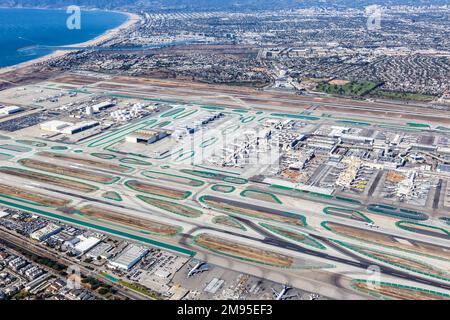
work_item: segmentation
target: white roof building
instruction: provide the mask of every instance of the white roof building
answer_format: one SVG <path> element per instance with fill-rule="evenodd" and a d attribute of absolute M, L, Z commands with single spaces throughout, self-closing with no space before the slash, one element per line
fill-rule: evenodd
<path fill-rule="evenodd" d="M 59 120 L 53 120 L 45 122 L 44 122 L 40 124 L 40 129 L 45 131 L 54 132 L 59 132 L 63 129 L 67 127 L 69 127 L 73 125 L 73 123 L 61 121 Z"/>
<path fill-rule="evenodd" d="M 102 241 L 99 238 L 91 236 L 87 237 L 83 235 L 80 235 L 70 241 L 66 241 L 66 245 L 71 248 L 77 253 L 81 255 L 85 253 L 94 247 L 99 243 Z"/>
<path fill-rule="evenodd" d="M 86 255 L 88 257 L 95 259 L 99 258 L 108 259 L 111 255 L 111 253 L 110 253 L 113 248 L 110 244 L 106 243 L 100 243 L 89 251 Z"/>
<path fill-rule="evenodd" d="M 59 132 L 66 134 L 75 134 L 89 129 L 99 125 L 99 122 L 97 121 L 88 121 L 84 122 L 81 122 L 64 128 Z"/>
<path fill-rule="evenodd" d="M 132 244 L 127 246 L 124 250 L 109 262 L 110 266 L 120 269 L 125 270 L 129 270 L 137 263 L 148 253 L 148 249 L 137 245 Z"/>
<path fill-rule="evenodd" d="M 21 108 L 23 107 L 15 106 L 6 106 L 4 107 L 0 107 L 0 115 L 7 115 L 19 112 L 25 109 Z"/>
<path fill-rule="evenodd" d="M 0 211 L 0 218 L 1 218 L 5 217 L 9 215 L 9 213 L 5 211 Z"/>
<path fill-rule="evenodd" d="M 104 109 L 114 106 L 114 103 L 110 101 L 106 101 L 102 102 L 92 106 L 92 108 L 94 112 L 98 112 Z"/>
<path fill-rule="evenodd" d="M 30 238 L 40 241 L 44 241 L 50 237 L 51 236 L 56 234 L 60 232 L 63 228 L 53 223 L 49 223 L 44 227 L 30 234 Z"/>

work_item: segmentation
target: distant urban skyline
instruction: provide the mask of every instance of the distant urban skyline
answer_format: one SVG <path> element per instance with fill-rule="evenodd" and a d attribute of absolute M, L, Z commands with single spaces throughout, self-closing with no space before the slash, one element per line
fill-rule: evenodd
<path fill-rule="evenodd" d="M 15 7 L 56 7 L 60 8 L 72 5 L 110 9 L 117 9 L 138 8 L 143 10 L 156 11 L 201 10 L 235 10 L 233 11 L 288 9 L 311 7 L 350 8 L 359 8 L 375 4 L 385 6 L 408 5 L 418 6 L 439 5 L 448 5 L 448 1 L 442 0 L 433 0 L 429 1 L 423 0 L 360 0 L 356 1 L 352 0 L 277 0 L 140 0 L 136 1 L 126 0 L 0 0 L 0 6 Z"/>

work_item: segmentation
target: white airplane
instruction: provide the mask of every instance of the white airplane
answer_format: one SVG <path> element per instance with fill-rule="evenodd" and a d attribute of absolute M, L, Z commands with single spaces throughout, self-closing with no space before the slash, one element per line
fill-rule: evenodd
<path fill-rule="evenodd" d="M 309 298 L 311 300 L 317 300 L 320 296 L 317 294 L 313 294 L 315 293 L 311 294 L 310 293 Z"/>
<path fill-rule="evenodd" d="M 287 292 L 293 288 L 283 285 L 282 291 L 278 292 L 273 288 L 271 288 L 273 292 L 273 297 L 274 295 L 275 300 L 285 300 L 297 296 L 297 294 L 293 295 L 287 295 Z"/>
<path fill-rule="evenodd" d="M 370 228 L 379 228 L 379 226 L 376 226 L 374 222 L 369 222 L 365 224 Z"/>
<path fill-rule="evenodd" d="M 208 205 L 203 202 L 199 201 L 200 205 L 203 209 L 209 210 L 210 209 Z"/>
<path fill-rule="evenodd" d="M 209 266 L 204 262 L 199 262 L 189 271 L 187 276 L 188 278 L 198 273 L 203 273 L 201 272 L 207 271 L 209 270 Z"/>

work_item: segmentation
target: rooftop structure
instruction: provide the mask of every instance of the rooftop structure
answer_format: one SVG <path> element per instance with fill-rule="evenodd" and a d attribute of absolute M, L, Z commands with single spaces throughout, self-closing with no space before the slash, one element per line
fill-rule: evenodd
<path fill-rule="evenodd" d="M 80 235 L 65 243 L 70 248 L 76 253 L 80 255 L 84 254 L 85 253 L 97 245 L 101 240 L 96 237 L 91 236 L 87 237 L 83 235 Z"/>
<path fill-rule="evenodd" d="M 111 255 L 110 250 L 111 252 L 112 247 L 110 244 L 104 243 L 99 243 L 99 244 L 92 248 L 86 255 L 88 257 L 95 259 L 99 258 L 108 259 Z"/>
<path fill-rule="evenodd" d="M 73 123 L 57 120 L 52 120 L 50 121 L 44 122 L 40 124 L 40 129 L 44 131 L 55 132 L 59 132 L 63 130 L 64 128 L 69 127 L 74 125 Z"/>
<path fill-rule="evenodd" d="M 36 231 L 31 234 L 30 235 L 31 238 L 39 241 L 43 241 L 47 239 L 51 236 L 56 234 L 62 230 L 62 227 L 59 226 L 53 223 L 49 223 L 44 227 Z"/>
<path fill-rule="evenodd" d="M 66 127 L 59 131 L 62 133 L 72 135 L 89 129 L 99 125 L 99 122 L 97 121 L 88 121 L 84 122 L 82 122 Z"/>
<path fill-rule="evenodd" d="M 148 253 L 148 249 L 134 244 L 131 244 L 125 248 L 122 252 L 112 259 L 109 263 L 112 267 L 124 270 L 129 270 L 137 263 Z"/>
<path fill-rule="evenodd" d="M 8 115 L 16 113 L 25 110 L 21 107 L 17 106 L 0 106 L 0 115 Z"/>
<path fill-rule="evenodd" d="M 151 144 L 156 142 L 168 136 L 170 134 L 166 131 L 148 130 L 139 130 L 135 132 L 126 136 L 126 142 L 133 143 L 142 143 Z"/>
<path fill-rule="evenodd" d="M 450 165 L 448 164 L 439 164 L 437 167 L 437 172 L 444 173 L 450 173 Z"/>
<path fill-rule="evenodd" d="M 94 112 L 98 112 L 105 109 L 112 107 L 115 105 L 113 102 L 109 101 L 105 101 L 103 102 L 102 102 L 92 106 L 92 111 Z"/>

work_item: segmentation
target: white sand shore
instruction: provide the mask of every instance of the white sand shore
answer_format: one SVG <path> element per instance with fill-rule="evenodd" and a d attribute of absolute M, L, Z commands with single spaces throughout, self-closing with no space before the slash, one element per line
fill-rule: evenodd
<path fill-rule="evenodd" d="M 141 20 L 140 16 L 132 13 L 124 12 L 118 12 L 124 14 L 125 14 L 129 17 L 126 22 L 116 28 L 107 31 L 103 34 L 91 40 L 81 43 L 64 45 L 66 46 L 75 47 L 79 47 L 94 46 L 104 41 L 112 38 L 124 30 L 129 28 Z M 35 59 L 11 66 L 0 68 L 0 74 L 2 74 L 15 71 L 15 70 L 31 66 L 35 64 L 41 63 L 54 58 L 60 57 L 66 54 L 72 50 L 58 50 L 47 55 Z"/>

